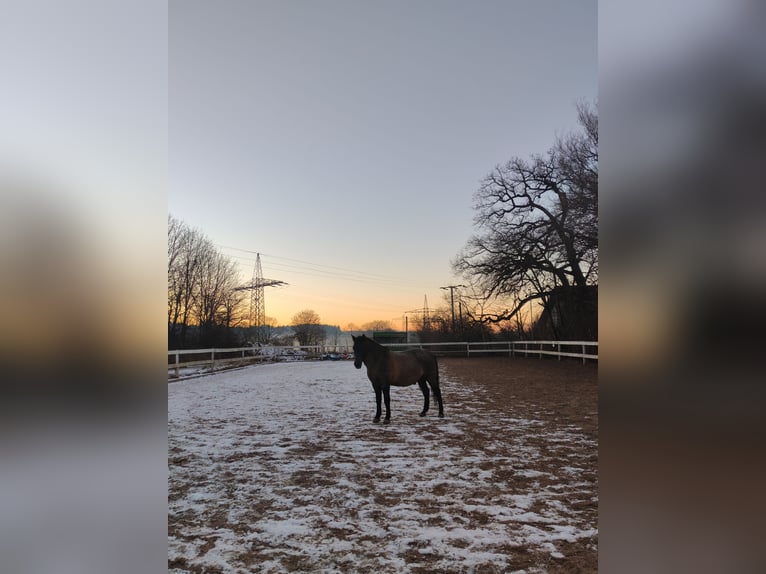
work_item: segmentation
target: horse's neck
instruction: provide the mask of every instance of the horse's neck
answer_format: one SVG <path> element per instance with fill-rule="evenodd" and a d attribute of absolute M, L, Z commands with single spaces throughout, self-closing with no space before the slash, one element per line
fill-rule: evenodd
<path fill-rule="evenodd" d="M 387 354 L 388 350 L 387 348 L 377 343 L 373 342 L 372 342 L 368 345 L 374 350 L 374 354 L 379 355 L 383 355 Z"/>
<path fill-rule="evenodd" d="M 381 346 L 375 346 L 373 352 L 367 352 L 364 362 L 369 365 L 377 365 L 383 363 L 386 359 L 388 355 L 388 350 Z"/>

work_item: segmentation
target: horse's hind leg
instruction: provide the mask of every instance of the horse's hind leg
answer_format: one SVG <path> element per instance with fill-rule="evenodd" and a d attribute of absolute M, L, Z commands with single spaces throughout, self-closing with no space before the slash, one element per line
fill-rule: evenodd
<path fill-rule="evenodd" d="M 443 403 L 440 389 L 438 381 L 435 386 L 432 386 L 433 391 L 438 402 L 439 412 L 438 416 L 443 419 L 444 415 Z"/>
<path fill-rule="evenodd" d="M 422 412 L 420 414 L 421 417 L 426 415 L 429 408 L 429 389 L 424 376 L 418 382 L 420 388 L 423 394 L 424 398 L 424 404 Z"/>
<path fill-rule="evenodd" d="M 444 413 L 442 397 L 440 389 L 439 382 L 438 373 L 437 373 L 434 381 L 429 381 L 433 394 L 436 399 L 438 404 L 439 410 L 438 416 L 443 419 Z"/>
<path fill-rule="evenodd" d="M 382 390 L 384 402 L 385 403 L 386 413 L 384 420 L 384 424 L 389 424 L 391 415 L 390 408 L 390 386 L 385 385 Z"/>

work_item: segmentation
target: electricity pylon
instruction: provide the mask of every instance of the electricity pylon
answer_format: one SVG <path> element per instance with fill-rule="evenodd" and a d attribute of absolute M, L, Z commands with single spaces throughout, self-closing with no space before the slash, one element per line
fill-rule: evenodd
<path fill-rule="evenodd" d="M 253 277 L 250 283 L 237 288 L 237 290 L 249 290 L 251 294 L 250 301 L 249 322 L 249 326 L 255 330 L 255 338 L 257 342 L 263 343 L 267 342 L 265 311 L 265 297 L 264 288 L 267 287 L 288 285 L 285 281 L 270 279 L 264 279 L 261 264 L 260 253 L 257 253 L 256 261 L 253 273 Z"/>

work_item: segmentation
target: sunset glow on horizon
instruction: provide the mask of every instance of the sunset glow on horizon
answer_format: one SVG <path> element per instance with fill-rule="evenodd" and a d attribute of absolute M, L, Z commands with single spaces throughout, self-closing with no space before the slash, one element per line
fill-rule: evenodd
<path fill-rule="evenodd" d="M 284 281 L 285 285 L 264 288 L 266 322 L 275 326 L 289 326 L 296 314 L 305 310 L 312 310 L 318 315 L 322 324 L 336 326 L 344 330 L 361 330 L 367 323 L 385 322 L 394 330 L 414 330 L 421 319 L 426 305 L 431 316 L 440 313 L 446 316 L 451 313 L 449 293 L 441 288 L 457 280 L 453 277 L 447 277 L 437 286 L 431 287 L 414 279 L 383 275 L 342 267 L 272 255 L 261 254 L 263 278 Z M 253 277 L 255 258 L 246 250 L 221 246 L 222 252 L 237 262 L 243 286 L 250 283 Z M 518 316 L 522 325 L 531 325 L 543 309 L 537 301 L 527 305 Z M 460 295 L 470 296 L 470 288 L 456 289 L 456 313 L 459 313 L 458 302 Z M 249 304 L 249 293 L 245 300 L 245 309 Z"/>
<path fill-rule="evenodd" d="M 334 325 L 344 329 L 350 324 L 360 327 L 375 320 L 389 323 L 393 329 L 404 329 L 404 316 L 422 308 L 427 297 L 430 312 L 446 304 L 438 284 L 431 288 L 423 281 L 381 274 L 321 263 L 261 254 L 263 278 L 284 281 L 286 285 L 264 287 L 265 315 L 276 320 L 277 325 L 289 325 L 296 313 L 308 309 L 315 311 L 323 324 Z M 221 251 L 238 262 L 243 285 L 250 282 L 254 272 L 254 256 L 244 250 L 224 247 Z"/>

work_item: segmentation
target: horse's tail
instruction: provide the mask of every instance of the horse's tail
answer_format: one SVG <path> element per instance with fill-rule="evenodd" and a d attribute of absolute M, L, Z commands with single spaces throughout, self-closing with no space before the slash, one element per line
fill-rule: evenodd
<path fill-rule="evenodd" d="M 436 355 L 434 355 L 436 354 L 432 355 L 433 361 L 433 373 L 434 383 L 432 383 L 438 387 L 440 382 L 439 375 L 439 370 L 438 359 Z"/>

